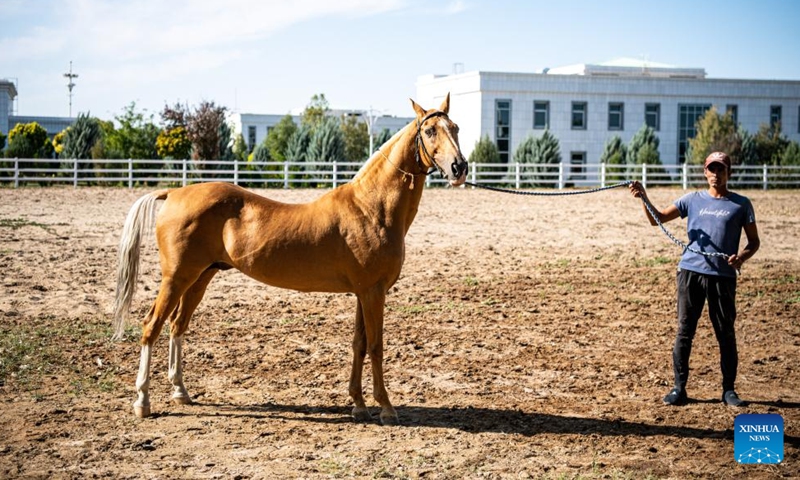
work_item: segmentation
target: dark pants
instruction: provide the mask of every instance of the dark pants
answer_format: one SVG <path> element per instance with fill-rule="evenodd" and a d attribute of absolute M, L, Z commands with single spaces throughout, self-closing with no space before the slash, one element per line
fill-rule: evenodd
<path fill-rule="evenodd" d="M 709 315 L 719 345 L 723 391 L 733 390 L 737 373 L 738 357 L 734 325 L 736 317 L 735 297 L 736 289 L 736 278 L 702 274 L 681 269 L 677 275 L 678 329 L 673 351 L 673 368 L 676 388 L 685 389 L 689 374 L 689 361 L 692 345 L 698 322 L 707 299 Z"/>

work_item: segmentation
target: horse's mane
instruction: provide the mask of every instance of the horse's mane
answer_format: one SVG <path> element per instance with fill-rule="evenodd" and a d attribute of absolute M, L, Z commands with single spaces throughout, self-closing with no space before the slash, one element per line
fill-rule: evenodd
<path fill-rule="evenodd" d="M 384 146 L 393 146 L 402 136 L 411 124 L 408 124 L 397 132 L 388 140 L 382 145 L 378 146 L 378 150 L 375 151 L 359 170 L 353 178 L 353 182 L 354 181 L 358 180 L 368 168 L 368 166 L 378 158 L 382 158 L 383 156 L 379 150 Z M 388 152 L 383 152 L 386 153 L 388 156 Z"/>

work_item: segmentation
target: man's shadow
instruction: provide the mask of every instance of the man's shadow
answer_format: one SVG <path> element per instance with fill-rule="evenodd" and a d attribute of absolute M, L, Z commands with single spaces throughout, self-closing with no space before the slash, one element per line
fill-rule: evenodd
<path fill-rule="evenodd" d="M 489 432 L 518 434 L 528 436 L 551 433 L 560 434 L 596 434 L 607 436 L 669 437 L 707 439 L 734 439 L 733 428 L 719 430 L 708 428 L 687 427 L 628 421 L 617 419 L 611 420 L 501 409 L 462 407 L 395 406 L 401 421 L 399 427 L 421 427 L 455 429 L 473 433 Z M 199 402 L 194 405 L 218 409 L 213 416 L 222 416 L 286 420 L 333 424 L 354 423 L 350 414 L 351 406 L 317 406 L 287 405 L 271 403 L 251 405 L 236 405 Z M 749 402 L 753 404 L 772 405 L 782 408 L 800 408 L 800 404 L 788 402 Z M 166 416 L 193 416 L 205 414 L 191 412 L 191 408 L 180 412 L 166 412 L 159 414 Z M 800 437 L 784 435 L 784 443 L 800 449 Z M 374 423 L 378 423 L 379 406 L 371 409 Z"/>

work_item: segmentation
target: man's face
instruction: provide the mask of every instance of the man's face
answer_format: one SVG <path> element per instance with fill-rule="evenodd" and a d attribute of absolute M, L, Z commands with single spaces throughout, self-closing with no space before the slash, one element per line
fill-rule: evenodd
<path fill-rule="evenodd" d="M 704 169 L 704 173 L 710 187 L 726 187 L 729 173 L 727 167 L 723 164 L 718 162 L 714 162 Z"/>

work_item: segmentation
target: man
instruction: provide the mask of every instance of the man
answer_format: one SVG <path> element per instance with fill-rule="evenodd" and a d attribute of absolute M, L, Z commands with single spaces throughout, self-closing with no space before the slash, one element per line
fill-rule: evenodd
<path fill-rule="evenodd" d="M 676 406 L 685 405 L 688 401 L 686 386 L 689 375 L 689 359 L 698 321 L 707 300 L 709 315 L 719 345 L 722 376 L 722 402 L 730 406 L 742 406 L 746 403 L 739 398 L 734 388 L 737 373 L 738 359 L 734 325 L 736 317 L 735 299 L 737 275 L 743 263 L 755 254 L 760 245 L 753 207 L 749 199 L 728 190 L 727 184 L 731 174 L 731 161 L 727 154 L 715 151 L 707 157 L 704 164 L 704 173 L 709 189 L 686 194 L 664 210 L 652 209 L 660 222 L 664 223 L 675 219 L 688 217 L 687 224 L 689 243 L 678 265 L 677 284 L 678 329 L 673 349 L 674 388 L 663 398 L 664 404 Z M 629 188 L 634 197 L 648 201 L 644 187 L 638 182 L 632 182 Z M 739 252 L 739 247 L 742 229 L 746 234 L 747 245 Z M 643 205 L 645 213 L 652 226 L 658 224 Z M 703 255 L 703 253 L 720 253 L 726 256 Z"/>

